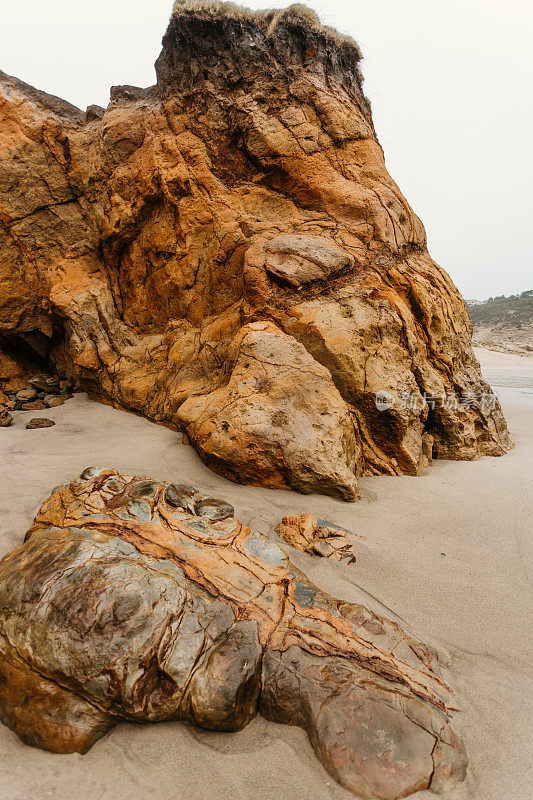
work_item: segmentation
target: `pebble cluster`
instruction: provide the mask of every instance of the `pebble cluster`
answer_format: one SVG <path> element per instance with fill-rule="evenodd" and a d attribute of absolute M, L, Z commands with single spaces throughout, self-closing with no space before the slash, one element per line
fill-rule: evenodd
<path fill-rule="evenodd" d="M 71 381 L 62 379 L 57 375 L 48 376 L 44 375 L 39 375 L 28 380 L 28 385 L 17 391 L 0 392 L 0 427 L 9 427 L 13 421 L 12 411 L 38 411 L 60 406 L 67 400 L 72 397 L 73 385 Z M 44 418 L 32 418 L 25 427 L 30 428 L 50 427 L 55 424 L 52 420 Z"/>

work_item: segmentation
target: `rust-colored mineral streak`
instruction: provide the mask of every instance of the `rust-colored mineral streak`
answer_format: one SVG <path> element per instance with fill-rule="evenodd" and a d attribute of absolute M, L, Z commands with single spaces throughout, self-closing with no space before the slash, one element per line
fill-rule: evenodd
<path fill-rule="evenodd" d="M 406 635 L 399 626 L 359 606 L 331 598 L 314 587 L 275 543 L 240 524 L 227 503 L 202 496 L 191 487 L 120 475 L 113 469 L 87 468 L 78 479 L 57 488 L 41 507 L 23 545 L 0 561 L 0 716 L 26 743 L 60 753 L 84 752 L 120 720 L 142 722 L 185 720 L 207 729 L 230 731 L 244 727 L 258 712 L 270 720 L 304 727 L 319 759 L 337 780 L 360 797 L 391 800 L 428 787 L 438 792 L 464 777 L 466 760 L 462 745 L 447 723 L 452 704 L 447 686 L 439 676 L 433 651 Z"/>
<path fill-rule="evenodd" d="M 471 349 L 471 327 L 462 298 L 445 272 L 428 255 L 424 228 L 386 170 L 359 72 L 360 51 L 354 42 L 320 26 L 313 13 L 299 6 L 287 10 L 254 13 L 228 5 L 177 3 L 156 64 L 157 84 L 151 88 L 113 87 L 107 110 L 92 106 L 85 112 L 0 72 L 0 388 L 25 386 L 18 364 L 21 356 L 43 362 L 99 398 L 182 430 L 207 464 L 232 480 L 356 499 L 358 474 L 416 474 L 435 457 L 467 459 L 504 453 L 511 444 L 498 402 L 480 405 L 479 397 L 491 395 Z M 376 395 L 388 399 L 376 407 Z"/>

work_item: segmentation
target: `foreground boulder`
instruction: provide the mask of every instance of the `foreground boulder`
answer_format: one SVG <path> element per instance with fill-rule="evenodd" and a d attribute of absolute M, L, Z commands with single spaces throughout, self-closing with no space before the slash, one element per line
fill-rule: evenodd
<path fill-rule="evenodd" d="M 424 228 L 386 170 L 359 72 L 360 52 L 355 42 L 321 26 L 313 13 L 302 7 L 253 13 L 229 5 L 177 3 L 156 64 L 157 84 L 151 88 L 113 87 L 107 110 L 92 106 L 85 112 L 0 72 L 0 387 L 25 385 L 12 360 L 19 353 L 36 358 L 96 397 L 182 430 L 209 466 L 232 480 L 356 499 L 358 474 L 416 474 L 435 457 L 466 459 L 503 454 L 511 444 L 500 407 L 482 377 L 471 347 L 471 327 L 462 298 L 448 276 L 428 255 Z"/>
<path fill-rule="evenodd" d="M 318 758 L 337 780 L 360 797 L 390 800 L 430 787 L 437 792 L 464 778 L 466 760 L 462 745 L 447 723 L 452 705 L 447 687 L 438 674 L 434 652 L 407 636 L 399 626 L 359 606 L 331 598 L 312 585 L 275 544 L 239 523 L 228 503 L 200 495 L 194 488 L 121 475 L 112 469 L 87 468 L 78 479 L 56 489 L 40 509 L 23 545 L 0 561 L 0 716 L 26 743 L 59 753 L 84 752 L 120 720 L 143 722 L 182 719 L 209 730 L 234 731 L 243 727 L 259 712 L 268 719 L 305 728 Z"/>

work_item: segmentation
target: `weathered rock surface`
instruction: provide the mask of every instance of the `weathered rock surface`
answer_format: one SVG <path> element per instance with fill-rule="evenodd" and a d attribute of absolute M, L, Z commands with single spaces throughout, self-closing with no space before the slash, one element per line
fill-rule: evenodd
<path fill-rule="evenodd" d="M 2 350 L 2 327 L 0 324 L 0 401 L 3 402 L 8 392 L 14 394 L 27 386 L 29 374 L 26 369 L 22 359 L 20 357 L 16 360 L 10 355 Z M 0 304 L 2 301 L 2 293 L 4 290 L 4 283 L 0 279 Z M 2 228 L 0 223 L 0 243 L 2 235 Z M 0 151 L 0 160 L 1 158 L 1 149 Z"/>
<path fill-rule="evenodd" d="M 308 553 L 341 560 L 345 560 L 349 563 L 354 563 L 356 559 L 356 540 L 365 538 L 352 532 L 321 519 L 312 514 L 306 513 L 297 516 L 285 516 L 275 530 L 284 541 L 296 548 Z"/>
<path fill-rule="evenodd" d="M 471 348 L 471 328 L 463 301 L 447 274 L 428 256 L 424 228 L 388 174 L 361 83 L 358 45 L 320 26 L 311 12 L 300 9 L 254 13 L 211 5 L 205 8 L 179 3 L 171 20 L 156 67 L 158 84 L 149 88 L 113 87 L 109 108 L 83 111 L 0 73 L 0 347 L 9 370 L 14 351 L 34 355 L 99 398 L 183 430 L 209 466 L 236 481 L 330 493 L 349 500 L 357 497 L 357 473 L 417 474 L 434 457 L 464 459 L 503 454 L 511 444 L 500 408 L 450 401 L 463 395 L 490 396 Z M 394 402 L 378 410 L 374 397 L 384 391 Z M 0 390 L 17 379 L 0 368 Z"/>
<path fill-rule="evenodd" d="M 318 757 L 337 780 L 361 797 L 391 800 L 428 787 L 438 791 L 465 777 L 465 750 L 447 722 L 452 705 L 447 687 L 438 674 L 435 654 L 392 623 L 359 606 L 331 598 L 314 587 L 273 542 L 238 523 L 229 504 L 202 496 L 191 487 L 120 475 L 113 469 L 87 468 L 78 479 L 56 489 L 40 509 L 23 545 L 0 561 L 0 716 L 26 743 L 60 753 L 84 752 L 120 720 L 143 722 L 186 720 L 203 728 L 230 731 L 242 728 L 256 715 L 305 728 Z"/>

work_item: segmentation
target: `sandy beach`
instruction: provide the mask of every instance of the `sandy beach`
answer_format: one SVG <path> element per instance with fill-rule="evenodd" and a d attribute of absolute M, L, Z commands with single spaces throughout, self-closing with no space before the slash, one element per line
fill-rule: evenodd
<path fill-rule="evenodd" d="M 454 727 L 465 742 L 471 762 L 466 782 L 442 797 L 446 800 L 526 800 L 533 794 L 532 777 L 526 773 L 532 754 L 527 732 L 532 685 L 527 669 L 531 610 L 528 579 L 531 556 L 530 533 L 533 503 L 533 359 L 477 349 L 486 377 L 498 392 L 516 446 L 506 457 L 467 462 L 438 461 L 419 478 L 382 476 L 360 480 L 363 501 L 351 505 L 322 496 L 238 486 L 210 472 L 191 448 L 182 444 L 180 435 L 137 416 L 94 402 L 79 394 L 61 407 L 41 413 L 55 420 L 54 428 L 28 431 L 24 425 L 35 412 L 16 412 L 13 427 L 1 431 L 0 557 L 20 544 L 38 506 L 55 485 L 70 480 L 90 464 L 112 466 L 126 473 L 194 484 L 205 493 L 231 501 L 241 522 L 270 535 L 283 515 L 308 511 L 366 536 L 359 546 L 358 563 L 348 566 L 285 548 L 293 560 L 319 587 L 333 595 L 361 603 L 399 622 L 418 638 L 436 647 L 462 712 L 454 717 Z M 177 722 L 148 726 L 120 725 L 85 755 L 55 755 L 27 747 L 5 726 L 0 726 L 0 796 L 6 800 L 145 800 L 347 800 L 353 796 L 337 785 L 319 763 L 303 731 L 257 719 L 246 730 L 235 734 L 207 733 Z M 435 795 L 423 791 L 412 797 L 427 800 Z"/>

